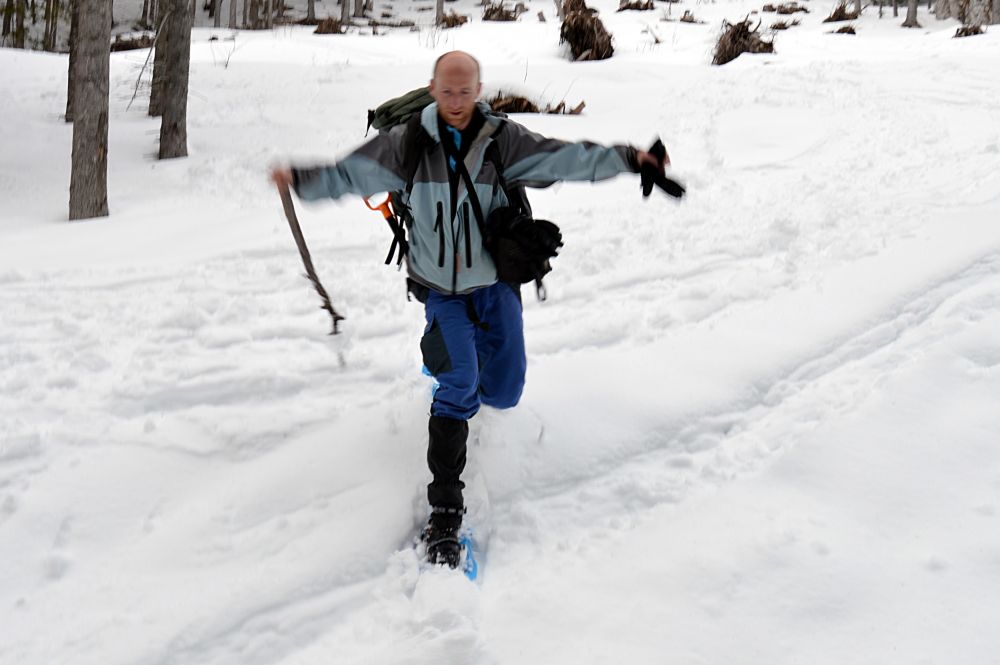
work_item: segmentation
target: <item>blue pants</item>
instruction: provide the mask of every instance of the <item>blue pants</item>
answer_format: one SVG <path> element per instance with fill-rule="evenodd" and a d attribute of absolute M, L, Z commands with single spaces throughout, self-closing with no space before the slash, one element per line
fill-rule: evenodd
<path fill-rule="evenodd" d="M 482 404 L 502 409 L 514 407 L 521 397 L 525 380 L 526 362 L 521 301 L 518 293 L 506 283 L 498 283 L 466 295 L 450 296 L 430 291 L 425 307 L 427 324 L 421 343 L 424 364 L 439 383 L 430 414 L 458 420 L 467 420 L 476 414 Z"/>

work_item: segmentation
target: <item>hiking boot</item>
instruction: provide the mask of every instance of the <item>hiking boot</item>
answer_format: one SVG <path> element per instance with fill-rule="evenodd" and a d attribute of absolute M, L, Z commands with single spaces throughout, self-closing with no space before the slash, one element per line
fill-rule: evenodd
<path fill-rule="evenodd" d="M 420 537 L 426 548 L 426 558 L 428 562 L 435 565 L 442 564 L 452 569 L 457 568 L 460 562 L 461 550 L 459 535 L 465 508 L 450 508 L 434 507 L 427 526 L 423 530 Z"/>

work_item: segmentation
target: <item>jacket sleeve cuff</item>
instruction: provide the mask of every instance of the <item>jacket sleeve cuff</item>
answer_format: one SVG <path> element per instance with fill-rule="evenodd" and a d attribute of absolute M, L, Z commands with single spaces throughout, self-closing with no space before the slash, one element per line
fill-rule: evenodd
<path fill-rule="evenodd" d="M 637 156 L 637 148 L 631 145 L 627 145 L 621 147 L 626 164 L 632 173 L 640 173 L 641 169 Z"/>

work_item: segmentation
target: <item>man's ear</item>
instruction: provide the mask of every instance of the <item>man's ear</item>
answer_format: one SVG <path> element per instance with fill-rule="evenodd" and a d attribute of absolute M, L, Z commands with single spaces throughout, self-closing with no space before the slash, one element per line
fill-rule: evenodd
<path fill-rule="evenodd" d="M 434 79 L 431 79 L 429 83 L 428 90 L 430 95 L 436 99 L 436 90 L 435 83 Z"/>
<path fill-rule="evenodd" d="M 482 93 L 482 84 L 481 82 L 477 84 L 477 94 L 476 92 L 477 99 Z"/>

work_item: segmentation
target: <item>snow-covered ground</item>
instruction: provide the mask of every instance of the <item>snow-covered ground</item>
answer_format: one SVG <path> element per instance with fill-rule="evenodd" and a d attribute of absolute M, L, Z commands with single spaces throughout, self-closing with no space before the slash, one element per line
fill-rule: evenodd
<path fill-rule="evenodd" d="M 802 25 L 778 35 L 776 55 L 744 57 L 720 69 L 708 65 L 721 18 L 740 19 L 754 7 L 738 3 L 682 5 L 707 24 L 662 23 L 658 12 L 615 14 L 609 0 L 595 2 L 616 39 L 617 55 L 607 62 L 568 64 L 548 4 L 538 0 L 518 24 L 471 24 L 456 30 L 322 37 L 298 26 L 261 34 L 198 29 L 193 48 L 188 159 L 156 162 L 157 121 L 146 117 L 143 97 L 127 110 L 145 51 L 112 55 L 109 219 L 66 223 L 71 128 L 63 124 L 66 57 L 0 49 L 0 663 L 18 665 L 690 663 L 721 664 L 1000 664 L 1000 120 L 1000 32 L 954 41 L 955 24 L 920 14 L 925 29 L 908 31 L 869 7 L 855 37 L 827 34 L 830 4 L 814 2 Z M 558 186 L 532 195 L 536 214 L 560 222 L 567 242 L 541 305 L 525 292 L 529 377 L 523 403 L 511 412 L 484 411 L 472 421 L 469 479 L 491 502 L 491 537 L 481 586 L 443 570 L 421 572 L 406 542 L 421 519 L 429 381 L 420 372 L 421 307 L 405 301 L 401 276 L 381 264 L 389 241 L 383 223 L 355 199 L 298 208 L 319 271 L 346 321 L 336 338 L 307 281 L 265 168 L 275 160 L 331 159 L 362 141 L 367 108 L 426 81 L 434 58 L 455 47 L 480 57 L 487 86 L 524 90 L 543 101 L 587 102 L 580 117 L 522 116 L 517 120 L 553 136 L 646 144 L 661 135 L 691 196 L 680 206 L 658 195 L 642 201 L 635 179 Z"/>

